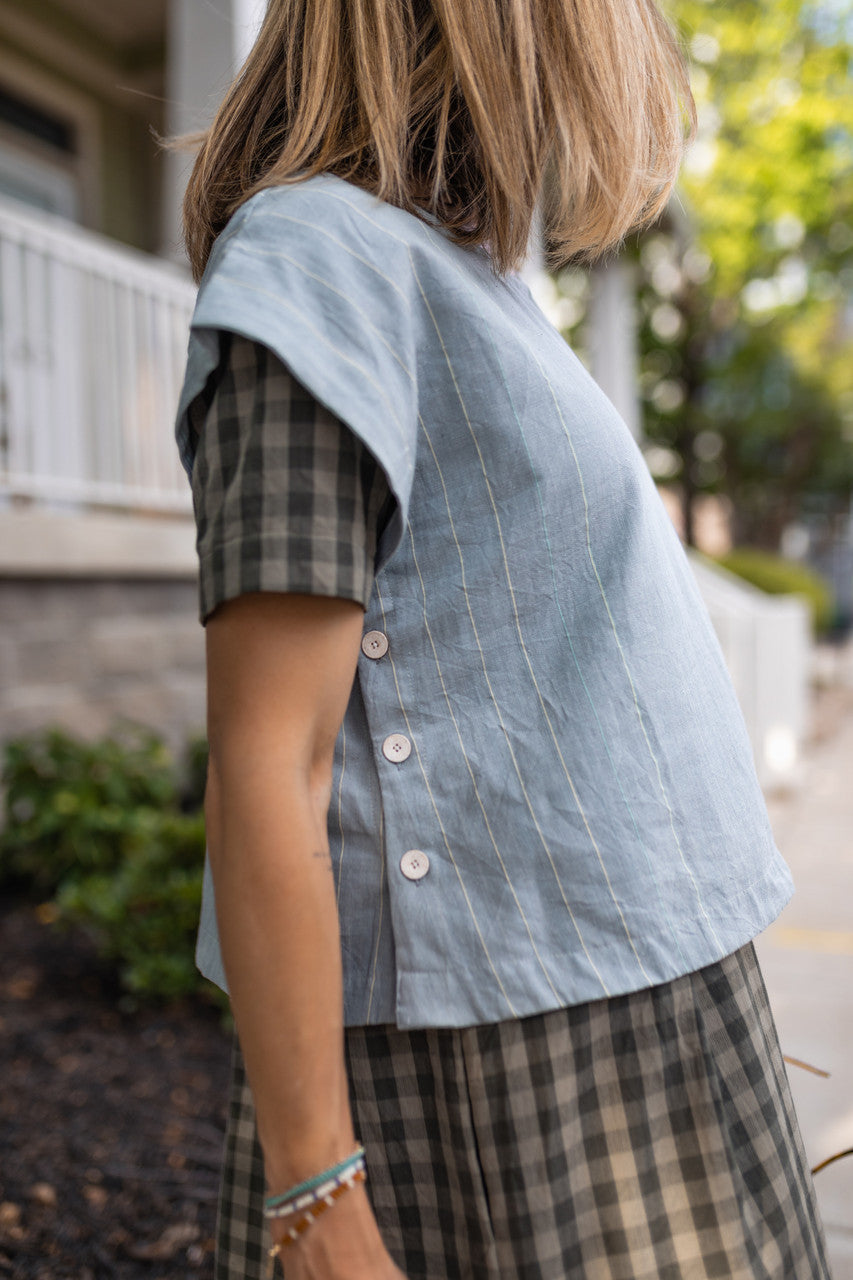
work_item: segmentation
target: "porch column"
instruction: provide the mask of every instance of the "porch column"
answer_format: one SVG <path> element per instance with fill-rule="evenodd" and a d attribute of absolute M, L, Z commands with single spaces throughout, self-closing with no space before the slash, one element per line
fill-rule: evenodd
<path fill-rule="evenodd" d="M 590 275 L 590 292 L 586 324 L 586 342 L 592 374 L 625 420 L 636 440 L 642 435 L 642 419 L 638 385 L 638 352 L 636 274 L 633 265 L 622 258 L 592 268 Z M 546 273 L 541 216 L 536 212 L 526 259 L 520 273 L 536 295 L 536 281 Z"/>
<path fill-rule="evenodd" d="M 638 343 L 636 309 L 636 284 L 634 268 L 630 262 L 621 258 L 593 268 L 591 275 L 591 289 L 587 325 L 587 341 L 592 374 L 625 420 L 636 440 L 642 433 L 641 411 L 638 387 Z"/>
<path fill-rule="evenodd" d="M 167 131 L 172 135 L 201 130 L 208 126 L 228 86 L 244 61 L 257 34 L 266 6 L 266 0 L 218 0 L 215 5 L 208 0 L 169 0 L 167 31 Z M 185 187 L 193 161 L 192 154 L 167 154 L 166 161 L 161 247 L 162 256 L 183 261 L 180 245 L 180 210 Z"/>

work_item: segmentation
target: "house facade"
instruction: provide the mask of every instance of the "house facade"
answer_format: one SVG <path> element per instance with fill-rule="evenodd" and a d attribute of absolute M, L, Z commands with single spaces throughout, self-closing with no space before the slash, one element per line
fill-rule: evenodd
<path fill-rule="evenodd" d="M 204 638 L 196 616 L 194 533 L 190 495 L 170 433 L 195 291 L 179 253 L 179 211 L 188 158 L 164 151 L 156 138 L 202 128 L 250 46 L 262 13 L 255 0 L 0 0 L 0 741 L 50 723 L 87 735 L 104 732 L 124 716 L 162 731 L 175 747 L 204 725 Z"/>

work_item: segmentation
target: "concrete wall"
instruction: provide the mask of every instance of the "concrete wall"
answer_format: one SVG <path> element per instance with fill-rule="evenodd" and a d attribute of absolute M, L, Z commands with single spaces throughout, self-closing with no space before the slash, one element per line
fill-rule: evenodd
<path fill-rule="evenodd" d="M 181 750 L 188 736 L 205 730 L 204 633 L 196 617 L 196 582 L 179 580 L 39 577 L 0 578 L 0 742 L 51 724 L 88 738 L 106 733 L 117 717 L 128 717 L 152 728 L 164 736 L 175 751 Z"/>

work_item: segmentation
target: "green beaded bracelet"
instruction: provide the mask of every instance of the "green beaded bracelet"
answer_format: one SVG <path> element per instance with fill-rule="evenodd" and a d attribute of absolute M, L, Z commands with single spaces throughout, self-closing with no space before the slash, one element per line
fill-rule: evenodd
<path fill-rule="evenodd" d="M 364 1146 L 359 1146 L 356 1151 L 337 1164 L 315 1176 L 295 1186 L 282 1194 L 267 1198 L 264 1203 L 265 1209 L 271 1209 L 312 1190 L 325 1181 L 335 1177 L 346 1170 L 350 1165 L 364 1155 Z"/>

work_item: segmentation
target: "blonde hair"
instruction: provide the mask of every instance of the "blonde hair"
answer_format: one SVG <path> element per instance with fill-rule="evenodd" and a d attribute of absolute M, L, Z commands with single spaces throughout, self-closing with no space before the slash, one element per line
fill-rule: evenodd
<path fill-rule="evenodd" d="M 676 37 L 652 0 L 271 0 L 258 39 L 201 143 L 184 201 L 185 242 L 195 277 L 200 278 L 214 241 L 236 209 L 257 191 L 325 172 L 335 174 L 416 215 L 427 209 L 460 245 L 488 244 L 496 271 L 515 269 L 525 256 L 537 201 L 541 206 L 551 265 L 597 257 L 660 213 L 671 192 L 695 109 Z"/>

